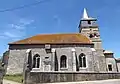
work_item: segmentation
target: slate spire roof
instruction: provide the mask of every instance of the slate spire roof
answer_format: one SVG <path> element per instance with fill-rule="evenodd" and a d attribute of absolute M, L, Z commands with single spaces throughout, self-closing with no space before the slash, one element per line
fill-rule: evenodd
<path fill-rule="evenodd" d="M 87 10 L 88 9 L 84 8 L 83 15 L 81 20 L 96 20 L 96 18 L 89 17 L 88 12 L 87 14 Z"/>
<path fill-rule="evenodd" d="M 86 19 L 88 19 L 89 18 L 87 12 L 86 8 L 84 8 L 83 17 L 81 18 Z"/>

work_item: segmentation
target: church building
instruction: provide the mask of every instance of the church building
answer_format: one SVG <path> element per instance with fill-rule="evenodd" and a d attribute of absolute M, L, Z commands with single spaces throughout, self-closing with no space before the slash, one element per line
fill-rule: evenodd
<path fill-rule="evenodd" d="M 75 33 L 71 33 L 51 34 L 41 34 L 37 35 L 21 40 L 15 42 L 9 43 L 9 57 L 8 61 L 7 74 L 15 74 L 24 73 L 22 72 L 28 69 L 31 71 L 29 72 L 94 72 L 98 73 L 103 72 L 112 72 L 117 73 L 115 72 L 120 72 L 120 60 L 114 58 L 114 54 L 112 51 L 104 50 L 104 48 L 102 46 L 102 41 L 100 36 L 99 27 L 97 23 L 97 19 L 88 16 L 86 9 L 84 9 L 83 15 L 80 21 L 79 26 L 79 31 Z"/>

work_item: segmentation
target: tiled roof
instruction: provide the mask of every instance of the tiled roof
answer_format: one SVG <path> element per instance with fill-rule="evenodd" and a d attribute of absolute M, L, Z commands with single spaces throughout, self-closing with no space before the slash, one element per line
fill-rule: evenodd
<path fill-rule="evenodd" d="M 75 34 L 41 34 L 34 36 L 32 36 L 32 37 L 21 40 L 14 42 L 8 44 L 48 44 L 46 43 L 51 44 L 65 44 L 78 43 L 91 44 L 91 41 L 85 36 L 79 33 Z"/>

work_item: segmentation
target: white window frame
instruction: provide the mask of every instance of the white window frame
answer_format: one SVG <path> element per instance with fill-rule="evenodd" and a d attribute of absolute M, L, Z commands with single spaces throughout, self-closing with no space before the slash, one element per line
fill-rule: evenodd
<path fill-rule="evenodd" d="M 81 54 L 84 54 L 84 56 L 83 56 L 82 55 L 82 60 L 83 63 L 83 58 L 84 57 L 85 57 L 86 67 L 79 67 L 81 66 L 78 67 L 81 69 L 86 69 L 87 67 L 87 57 L 84 53 L 81 53 L 79 56 L 80 58 Z M 79 63 L 80 65 L 80 61 L 79 59 Z M 83 66 L 84 62 L 83 64 L 82 62 L 82 65 Z"/>
<path fill-rule="evenodd" d="M 112 72 L 113 70 L 113 64 L 112 63 L 108 63 L 107 66 L 108 72 Z M 112 67 L 112 71 L 109 71 L 109 69 L 108 65 L 111 65 Z"/>
<path fill-rule="evenodd" d="M 39 57 L 35 57 L 36 63 L 35 63 L 35 68 L 32 68 L 33 70 L 35 69 L 36 70 L 36 69 L 40 69 L 41 66 L 41 58 L 40 55 L 38 53 Z M 37 68 L 37 60 L 38 58 L 40 58 L 40 62 L 39 62 L 39 68 Z M 33 59 L 36 54 L 33 56 Z M 37 58 L 37 59 L 36 58 Z M 34 60 L 33 61 L 34 61 Z"/>
<path fill-rule="evenodd" d="M 65 55 L 61 55 L 60 60 L 60 70 L 63 70 L 68 69 L 68 57 Z M 61 67 L 61 57 L 64 56 L 66 57 L 66 67 Z"/>

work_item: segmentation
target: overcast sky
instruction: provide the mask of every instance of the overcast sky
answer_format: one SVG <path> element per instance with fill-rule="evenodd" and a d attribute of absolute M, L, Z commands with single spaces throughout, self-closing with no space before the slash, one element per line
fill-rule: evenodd
<path fill-rule="evenodd" d="M 3 52 L 8 49 L 8 43 L 11 42 L 29 37 L 37 34 L 41 34 L 46 33 L 44 34 L 53 33 L 78 33 L 78 28 L 79 22 L 82 16 L 83 10 L 83 8 L 87 8 L 88 13 L 90 17 L 94 17 L 98 19 L 98 23 L 103 44 L 103 48 L 109 50 L 113 51 L 115 53 L 115 57 L 120 57 L 120 11 L 120 0 L 44 0 L 44 2 L 37 5 L 21 9 L 17 10 L 4 12 L 0 12 L 0 54 L 1 56 Z M 15 8 L 20 6 L 27 5 L 33 3 L 35 3 L 41 0 L 1 0 L 0 5 L 0 11 L 3 10 L 10 8 Z"/>

